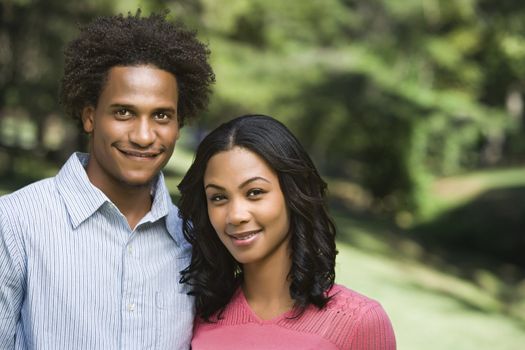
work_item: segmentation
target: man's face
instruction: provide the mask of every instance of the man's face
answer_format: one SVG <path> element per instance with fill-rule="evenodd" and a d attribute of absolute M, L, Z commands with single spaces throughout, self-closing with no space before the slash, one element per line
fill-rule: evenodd
<path fill-rule="evenodd" d="M 111 189 L 117 186 L 149 186 L 152 180 L 167 163 L 173 151 L 179 135 L 179 126 L 177 118 L 178 89 L 176 78 L 170 73 L 152 66 L 140 65 L 142 66 L 119 66 L 111 68 L 108 73 L 107 81 L 102 91 L 97 105 L 84 108 L 82 118 L 84 130 L 91 136 L 90 158 L 87 168 L 87 174 L 93 184 L 102 189 Z"/>

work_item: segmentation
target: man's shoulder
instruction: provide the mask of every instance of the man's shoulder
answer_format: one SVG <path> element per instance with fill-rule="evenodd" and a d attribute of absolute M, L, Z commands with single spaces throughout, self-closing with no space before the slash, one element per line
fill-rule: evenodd
<path fill-rule="evenodd" d="M 179 209 L 175 204 L 171 203 L 169 205 L 169 212 L 166 218 L 166 226 L 168 230 L 172 237 L 179 246 L 183 250 L 189 255 L 191 251 L 191 246 L 189 242 L 185 238 L 183 232 L 182 224 L 182 220 L 179 215 Z"/>
<path fill-rule="evenodd" d="M 19 189 L 9 194 L 0 196 L 0 230 L 6 225 L 13 228 L 27 225 L 28 223 L 43 222 L 50 222 L 49 213 L 50 207 L 57 207 L 57 204 L 51 203 L 58 203 L 58 197 L 56 193 L 56 188 L 52 178 L 48 178 L 33 183 Z"/>
<path fill-rule="evenodd" d="M 168 204 L 168 214 L 166 218 L 166 223 L 169 229 L 178 230 L 180 230 L 182 226 L 182 220 L 179 215 L 179 210 L 177 206 L 172 202 L 170 201 Z"/>

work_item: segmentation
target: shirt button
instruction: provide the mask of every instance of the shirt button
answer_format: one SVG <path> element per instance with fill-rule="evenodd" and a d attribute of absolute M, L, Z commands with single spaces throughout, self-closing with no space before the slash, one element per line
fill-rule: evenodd
<path fill-rule="evenodd" d="M 135 311 L 135 307 L 136 307 L 135 303 L 129 303 L 127 306 L 128 311 L 131 312 Z"/>
<path fill-rule="evenodd" d="M 132 255 L 133 251 L 133 248 L 130 246 L 128 246 L 127 249 L 129 255 Z"/>

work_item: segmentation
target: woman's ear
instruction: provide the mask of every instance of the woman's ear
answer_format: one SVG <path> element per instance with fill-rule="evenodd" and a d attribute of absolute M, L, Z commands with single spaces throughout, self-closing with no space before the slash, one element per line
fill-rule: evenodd
<path fill-rule="evenodd" d="M 87 106 L 83 108 L 81 117 L 82 119 L 82 123 L 84 131 L 89 134 L 93 131 L 94 127 L 94 120 L 95 108 L 91 106 Z"/>

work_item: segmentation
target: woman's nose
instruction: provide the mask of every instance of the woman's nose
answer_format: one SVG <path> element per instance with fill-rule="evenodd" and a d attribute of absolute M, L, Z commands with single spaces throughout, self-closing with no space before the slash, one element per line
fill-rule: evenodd
<path fill-rule="evenodd" d="M 228 208 L 227 219 L 227 223 L 233 225 L 239 225 L 249 221 L 251 216 L 246 205 L 242 201 L 238 200 L 232 200 Z"/>

